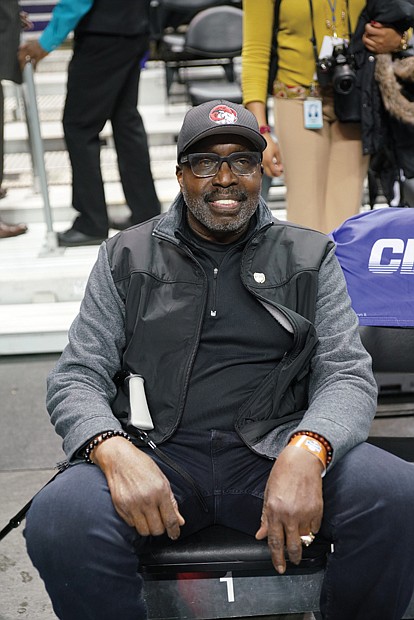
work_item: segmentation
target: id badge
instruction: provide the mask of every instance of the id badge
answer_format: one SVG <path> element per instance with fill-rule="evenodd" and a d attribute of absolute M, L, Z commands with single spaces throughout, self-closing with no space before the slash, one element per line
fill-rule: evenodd
<path fill-rule="evenodd" d="M 346 42 L 346 40 L 342 38 L 325 35 L 323 39 L 321 49 L 319 55 L 319 59 L 326 58 L 332 56 L 334 48 L 339 45 L 344 45 Z"/>
<path fill-rule="evenodd" d="M 320 129 L 323 127 L 322 104 L 322 100 L 315 98 L 309 98 L 304 101 L 304 127 L 307 129 Z"/>

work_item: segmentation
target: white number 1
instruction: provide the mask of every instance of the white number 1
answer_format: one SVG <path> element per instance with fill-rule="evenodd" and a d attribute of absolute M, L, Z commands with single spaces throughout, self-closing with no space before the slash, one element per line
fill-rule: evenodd
<path fill-rule="evenodd" d="M 227 592 L 228 602 L 234 602 L 235 598 L 234 597 L 234 587 L 232 573 L 230 572 L 227 574 L 230 576 L 227 576 L 220 578 L 220 582 L 226 582 L 227 588 Z"/>

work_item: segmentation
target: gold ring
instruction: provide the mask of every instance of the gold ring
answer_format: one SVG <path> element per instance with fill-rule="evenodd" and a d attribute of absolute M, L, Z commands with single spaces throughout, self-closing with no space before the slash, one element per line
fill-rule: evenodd
<path fill-rule="evenodd" d="M 314 541 L 315 537 L 315 535 L 311 532 L 309 532 L 309 534 L 300 537 L 303 545 L 307 547 Z"/>

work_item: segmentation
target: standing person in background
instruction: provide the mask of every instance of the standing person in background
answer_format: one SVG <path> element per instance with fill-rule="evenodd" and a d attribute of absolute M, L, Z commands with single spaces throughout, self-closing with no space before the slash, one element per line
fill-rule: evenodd
<path fill-rule="evenodd" d="M 364 125 L 359 122 L 352 122 L 353 116 L 338 118 L 332 80 L 335 68 L 340 65 L 337 45 L 344 39 L 351 40 L 366 4 L 382 8 L 385 0 L 306 0 L 279 0 L 277 41 L 278 69 L 273 86 L 275 125 L 279 145 L 272 138 L 266 116 L 267 89 L 275 7 L 274 0 L 244 0 L 243 87 L 244 105 L 255 114 L 268 145 L 263 158 L 265 173 L 273 178 L 284 172 L 287 191 L 287 215 L 290 220 L 328 233 L 360 209 L 363 186 L 369 164 L 369 154 L 374 150 L 362 144 Z M 372 52 L 381 53 L 395 51 L 405 44 L 405 34 L 398 22 L 395 28 L 368 20 L 358 38 L 362 50 L 357 58 L 361 66 L 353 67 L 351 58 L 347 58 L 345 70 L 356 70 L 356 83 L 363 64 L 373 60 Z M 316 75 L 316 66 L 323 57 L 334 58 L 334 67 L 326 73 Z M 321 122 L 317 123 L 307 114 L 315 104 L 319 109 L 318 117 Z M 389 3 L 397 22 L 400 2 Z M 353 96 L 351 92 L 343 96 L 345 111 Z M 362 87 L 372 88 L 368 81 Z M 359 89 L 359 83 L 354 89 L 355 95 Z"/>
<path fill-rule="evenodd" d="M 64 133 L 72 167 L 73 179 L 73 207 L 80 213 L 71 228 L 57 236 L 61 246 L 97 245 L 107 237 L 109 227 L 122 229 L 146 220 L 160 213 L 160 204 L 157 197 L 151 172 L 146 132 L 137 107 L 140 64 L 149 47 L 149 0 L 61 0 L 54 10 L 50 22 L 38 41 L 28 41 L 19 48 L 19 59 L 22 66 L 29 60 L 35 65 L 64 41 L 71 30 L 75 31 L 73 56 L 68 69 L 67 94 L 63 118 Z M 100 147 L 99 134 L 107 120 L 111 121 L 121 181 L 126 200 L 131 212 L 130 218 L 121 222 L 109 222 L 106 205 L 100 162 Z"/>
<path fill-rule="evenodd" d="M 20 84 L 22 80 L 21 72 L 18 64 L 17 55 L 17 51 L 20 41 L 21 19 L 18 0 L 0 0 L 0 199 L 4 198 L 8 191 L 2 187 L 4 168 L 4 95 L 1 80 L 8 80 Z M 7 224 L 0 220 L 0 238 L 5 238 L 17 236 L 26 232 L 28 227 L 24 224 Z M 28 21 L 24 25 L 29 26 Z"/>

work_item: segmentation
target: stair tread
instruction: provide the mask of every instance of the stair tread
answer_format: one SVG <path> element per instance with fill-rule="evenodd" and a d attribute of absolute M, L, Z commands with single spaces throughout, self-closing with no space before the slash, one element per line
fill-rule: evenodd
<path fill-rule="evenodd" d="M 70 302 L 59 302 L 27 304 L 12 304 L 0 305 L 0 336 L 15 334 L 41 333 L 66 332 L 79 310 L 80 301 L 74 301 Z"/>

